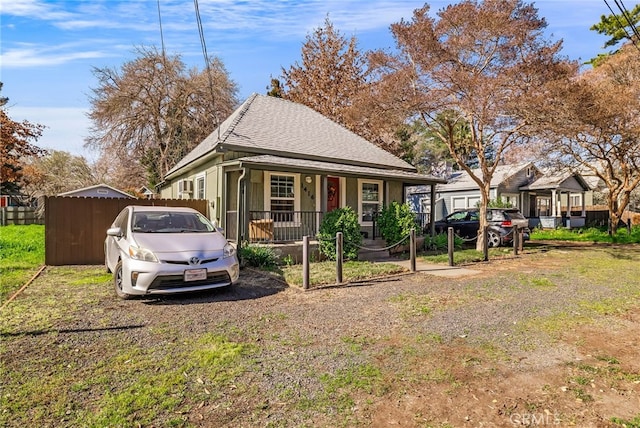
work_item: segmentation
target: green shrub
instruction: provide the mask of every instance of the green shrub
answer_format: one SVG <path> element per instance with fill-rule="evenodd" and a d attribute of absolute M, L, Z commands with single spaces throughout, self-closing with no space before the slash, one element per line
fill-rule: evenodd
<path fill-rule="evenodd" d="M 247 266 L 261 268 L 274 268 L 277 264 L 277 257 L 272 247 L 249 244 L 241 247 L 239 253 L 239 257 L 243 264 Z"/>
<path fill-rule="evenodd" d="M 445 232 L 434 236 L 425 236 L 425 248 L 430 249 L 441 251 L 445 251 L 448 250 L 448 236 Z M 463 239 L 455 235 L 454 236 L 454 249 L 461 249 L 464 243 Z"/>
<path fill-rule="evenodd" d="M 349 260 L 357 260 L 358 250 L 362 243 L 362 237 L 357 215 L 350 206 L 336 209 L 324 215 L 318 232 L 319 248 L 320 252 L 326 257 L 331 260 L 336 260 L 336 243 L 335 239 L 337 232 L 342 232 L 343 236 L 343 258 Z"/>
<path fill-rule="evenodd" d="M 411 210 L 408 204 L 402 204 L 394 201 L 388 206 L 382 208 L 378 217 L 377 222 L 379 229 L 387 244 L 392 245 L 398 243 L 409 236 L 411 229 L 415 229 L 418 233 L 420 230 L 416 222 L 415 215 Z"/>

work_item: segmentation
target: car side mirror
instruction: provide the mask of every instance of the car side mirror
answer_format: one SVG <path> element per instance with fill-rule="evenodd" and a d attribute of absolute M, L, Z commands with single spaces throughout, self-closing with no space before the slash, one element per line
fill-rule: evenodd
<path fill-rule="evenodd" d="M 107 231 L 107 235 L 110 236 L 115 237 L 119 239 L 123 237 L 123 233 L 121 228 L 119 227 L 112 227 L 114 228 L 109 228 Z"/>

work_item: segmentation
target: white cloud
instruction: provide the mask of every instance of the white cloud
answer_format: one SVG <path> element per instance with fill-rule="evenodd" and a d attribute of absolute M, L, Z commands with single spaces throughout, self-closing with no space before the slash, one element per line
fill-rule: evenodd
<path fill-rule="evenodd" d="M 102 51 L 77 49 L 77 45 L 60 45 L 56 46 L 46 45 L 22 44 L 17 47 L 4 49 L 0 57 L 0 62 L 4 68 L 22 68 L 58 65 L 77 60 L 91 59 L 107 57 L 113 55 Z"/>
<path fill-rule="evenodd" d="M 57 150 L 66 151 L 75 155 L 83 156 L 89 160 L 97 159 L 97 153 L 84 148 L 84 139 L 88 136 L 91 123 L 87 116 L 88 110 L 81 108 L 59 108 L 37 107 L 26 107 L 12 106 L 8 111 L 9 117 L 16 122 L 26 120 L 31 123 L 45 125 L 41 138 L 36 142 L 37 146 L 51 150 Z"/>

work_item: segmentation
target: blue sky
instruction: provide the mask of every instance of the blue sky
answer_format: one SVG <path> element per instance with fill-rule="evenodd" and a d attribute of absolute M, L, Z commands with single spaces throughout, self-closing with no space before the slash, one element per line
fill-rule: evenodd
<path fill-rule="evenodd" d="M 135 57 L 133 53 L 135 46 L 161 46 L 157 0 L 50 0 L 0 0 L 0 79 L 4 84 L 1 95 L 10 98 L 6 111 L 13 120 L 27 120 L 47 126 L 37 145 L 42 147 L 66 151 L 95 160 L 96 154 L 82 147 L 90 125 L 87 117 L 90 91 L 97 83 L 91 71 L 95 67 L 118 67 Z M 413 10 L 422 6 L 424 1 L 394 0 L 198 0 L 208 52 L 222 59 L 232 79 L 238 83 L 240 101 L 254 92 L 265 93 L 271 76 L 279 76 L 282 67 L 287 68 L 300 59 L 300 50 L 307 34 L 323 24 L 327 14 L 338 30 L 348 37 L 356 35 L 361 50 L 393 47 L 389 25 L 403 18 L 410 19 Z M 541 16 L 548 21 L 548 39 L 564 41 L 564 56 L 584 61 L 599 54 L 606 39 L 588 28 L 610 12 L 603 0 L 539 0 L 534 2 Z M 186 64 L 201 69 L 204 63 L 195 15 L 194 0 L 159 0 L 165 46 L 168 53 L 181 55 Z M 433 13 L 455 1 L 429 1 Z"/>

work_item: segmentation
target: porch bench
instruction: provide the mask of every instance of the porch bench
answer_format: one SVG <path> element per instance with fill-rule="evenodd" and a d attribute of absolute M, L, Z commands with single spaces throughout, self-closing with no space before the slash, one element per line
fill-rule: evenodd
<path fill-rule="evenodd" d="M 261 219 L 257 220 L 251 220 L 249 223 L 249 233 L 251 242 L 260 241 L 273 241 L 274 237 L 274 223 L 273 219 Z"/>

